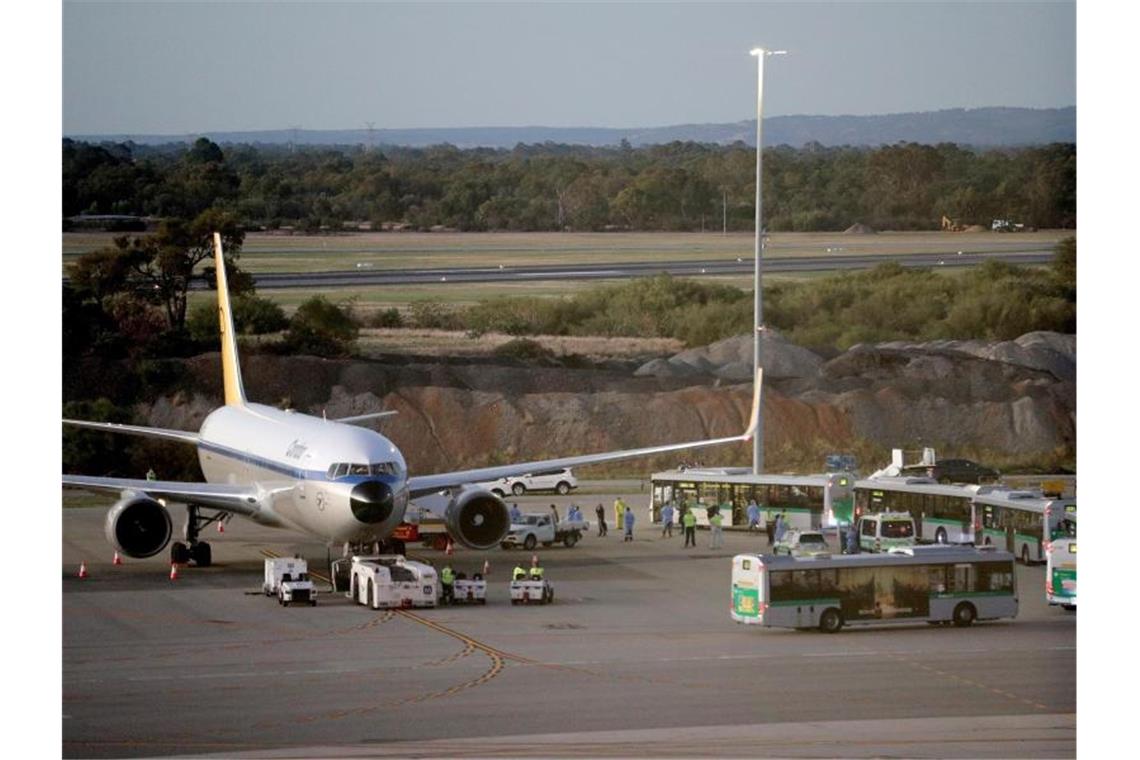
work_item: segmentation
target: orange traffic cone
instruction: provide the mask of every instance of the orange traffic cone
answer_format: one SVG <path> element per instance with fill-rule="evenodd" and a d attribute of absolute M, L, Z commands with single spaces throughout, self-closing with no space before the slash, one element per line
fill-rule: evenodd
<path fill-rule="evenodd" d="M 114 554 L 113 565 L 122 565 L 123 563 L 120 554 L 116 551 Z"/>
<path fill-rule="evenodd" d="M 224 533 L 224 525 L 223 521 L 219 520 L 217 524 L 217 532 L 220 533 Z"/>
<path fill-rule="evenodd" d="M 489 575 L 490 567 L 489 559 L 484 561 L 483 568 L 483 574 L 485 577 Z"/>
<path fill-rule="evenodd" d="M 81 562 L 81 565 L 77 574 L 77 578 L 83 579 L 88 577 L 88 573 L 86 567 L 85 562 Z"/>
<path fill-rule="evenodd" d="M 445 553 L 449 556 L 453 555 L 454 551 L 453 546 L 453 542 L 450 540 L 448 540 L 446 548 Z"/>
<path fill-rule="evenodd" d="M 171 581 L 177 580 L 179 576 L 178 573 L 178 567 L 177 563 L 172 563 L 169 577 Z"/>

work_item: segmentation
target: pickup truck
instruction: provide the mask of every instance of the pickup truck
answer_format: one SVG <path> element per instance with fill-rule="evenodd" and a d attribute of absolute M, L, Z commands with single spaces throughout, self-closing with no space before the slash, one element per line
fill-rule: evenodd
<path fill-rule="evenodd" d="M 556 542 L 561 542 L 568 548 L 573 546 L 581 539 L 582 533 L 589 530 L 589 523 L 583 520 L 564 520 L 556 525 L 551 514 L 547 513 L 523 514 L 521 522 L 513 523 L 501 543 L 502 548 L 507 549 L 520 545 L 527 550 L 532 550 L 539 543 L 547 547 L 551 546 Z"/>

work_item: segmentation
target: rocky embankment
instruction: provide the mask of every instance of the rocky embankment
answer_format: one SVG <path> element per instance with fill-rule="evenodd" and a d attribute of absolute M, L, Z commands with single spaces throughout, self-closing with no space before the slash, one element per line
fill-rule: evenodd
<path fill-rule="evenodd" d="M 742 430 L 751 405 L 751 339 L 743 336 L 639 365 L 618 363 L 595 369 L 509 365 L 485 359 L 442 362 L 431 359 L 347 360 L 251 355 L 244 359 L 245 386 L 251 398 L 269 404 L 281 404 L 332 418 L 391 408 L 400 414 L 381 423 L 379 429 L 399 444 L 416 473 L 512 461 L 732 435 Z M 787 343 L 770 330 L 763 341 L 765 441 L 769 470 L 808 468 L 827 451 L 853 450 L 884 458 L 891 447 L 935 446 L 945 456 L 966 452 L 1000 461 L 1063 462 L 1076 459 L 1075 336 L 1033 332 L 1009 343 L 955 342 L 861 344 L 829 360 Z M 195 430 L 220 397 L 220 372 L 217 354 L 185 361 L 189 389 L 138 409 L 151 425 Z M 750 447 L 741 445 L 690 455 L 705 462 L 738 464 L 750 461 Z M 672 454 L 637 468 L 673 466 L 680 458 Z"/>

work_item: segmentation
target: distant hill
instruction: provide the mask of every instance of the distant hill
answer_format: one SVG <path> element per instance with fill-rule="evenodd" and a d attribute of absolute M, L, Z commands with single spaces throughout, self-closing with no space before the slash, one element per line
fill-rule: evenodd
<path fill-rule="evenodd" d="M 764 145 L 788 145 L 799 147 L 814 141 L 826 146 L 850 145 L 875 146 L 905 141 L 929 144 L 947 142 L 980 147 L 1017 146 L 1076 141 L 1076 107 L 1045 109 L 992 107 L 866 116 L 780 116 L 765 119 Z M 551 127 L 493 127 L 386 129 L 316 130 L 292 129 L 234 132 L 207 132 L 182 135 L 66 135 L 74 139 L 91 142 L 114 141 L 153 145 L 174 142 L 191 142 L 202 135 L 218 143 L 326 145 L 374 144 L 419 147 L 447 142 L 460 148 L 510 148 L 520 143 L 531 144 L 547 142 L 599 146 L 619 145 L 623 139 L 635 146 L 681 141 L 729 144 L 739 140 L 754 146 L 755 120 L 723 124 L 695 124 L 638 128 Z"/>

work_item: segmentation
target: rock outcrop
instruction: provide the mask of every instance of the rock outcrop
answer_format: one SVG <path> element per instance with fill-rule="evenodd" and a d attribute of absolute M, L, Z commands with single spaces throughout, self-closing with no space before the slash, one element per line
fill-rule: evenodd
<path fill-rule="evenodd" d="M 397 361 L 328 360 L 309 357 L 247 356 L 243 380 L 251 398 L 333 418 L 391 409 L 400 414 L 373 424 L 401 446 L 414 472 L 429 472 L 503 462 L 733 435 L 745 426 L 751 399 L 751 340 L 745 335 L 642 365 L 634 375 L 617 368 L 578 369 L 513 365 L 475 360 L 448 363 L 404 357 Z M 765 440 L 769 469 L 793 469 L 818 460 L 821 451 L 868 447 L 884 454 L 891 448 L 933 444 L 945 457 L 963 451 L 991 453 L 997 460 L 1076 459 L 1075 337 L 1035 332 L 1005 343 L 955 342 L 862 344 L 828 361 L 768 332 L 762 350 L 765 366 Z M 221 397 L 219 357 L 207 354 L 180 363 L 184 390 L 138 409 L 151 425 L 195 430 Z M 701 458 L 736 465 L 750 460 L 750 447 L 740 445 L 702 453 Z M 671 455 L 637 465 L 640 470 L 674 465 L 679 457 Z"/>

